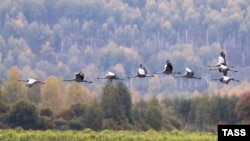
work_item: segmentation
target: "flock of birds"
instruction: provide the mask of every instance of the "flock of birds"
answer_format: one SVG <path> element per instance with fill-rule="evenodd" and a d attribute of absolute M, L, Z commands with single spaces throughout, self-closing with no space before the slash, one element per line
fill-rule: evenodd
<path fill-rule="evenodd" d="M 202 79 L 201 77 L 195 76 L 195 73 L 190 68 L 186 67 L 185 69 L 185 73 L 183 74 L 182 74 L 179 72 L 173 72 L 173 66 L 169 60 L 167 60 L 164 66 L 164 69 L 160 72 L 154 72 L 154 74 L 149 75 L 147 72 L 147 70 L 141 63 L 136 74 L 131 76 L 126 77 L 128 78 L 132 78 L 137 77 L 141 78 L 150 77 L 154 77 L 156 73 L 157 74 L 164 74 L 168 75 L 172 74 L 177 77 L 191 78 L 196 79 Z M 228 71 L 237 72 L 237 71 L 233 69 L 235 67 L 229 66 L 227 65 L 226 60 L 225 52 L 221 51 L 219 56 L 218 59 L 218 63 L 214 65 L 209 65 L 209 70 L 217 70 L 223 74 L 220 78 L 215 78 L 211 80 L 218 80 L 223 83 L 226 84 L 227 84 L 231 81 L 235 81 L 240 82 L 240 81 L 231 77 L 230 77 L 227 75 Z M 86 80 L 85 81 L 84 73 L 80 72 L 76 73 L 74 78 L 70 79 L 64 79 L 64 81 L 71 81 L 80 82 L 93 83 L 92 81 Z M 109 71 L 105 76 L 101 77 L 97 77 L 97 79 L 108 79 L 111 83 L 112 81 L 113 80 L 126 80 L 122 78 L 120 78 L 113 72 Z M 33 78 L 29 78 L 24 80 L 18 80 L 24 82 L 25 82 L 25 86 L 30 87 L 31 87 L 36 84 L 45 84 L 44 82 L 37 80 Z"/>

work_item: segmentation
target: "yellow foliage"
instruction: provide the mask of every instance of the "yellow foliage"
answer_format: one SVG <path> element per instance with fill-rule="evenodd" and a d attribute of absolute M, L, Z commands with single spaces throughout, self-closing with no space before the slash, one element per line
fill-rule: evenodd
<path fill-rule="evenodd" d="M 64 84 L 63 83 L 60 79 L 54 76 L 50 76 L 45 80 L 45 84 L 42 88 L 42 106 L 45 107 L 51 108 L 53 111 L 57 111 L 63 104 L 63 100 L 65 96 Z"/>
<path fill-rule="evenodd" d="M 3 89 L 3 96 L 7 104 L 10 104 L 22 98 L 26 99 L 27 97 L 25 86 L 21 82 L 17 81 L 20 79 L 19 74 L 19 69 L 15 66 L 14 66 L 9 69 L 8 74 L 7 82 L 4 84 Z"/>
<path fill-rule="evenodd" d="M 68 106 L 69 104 L 69 106 L 75 103 L 84 103 L 88 101 L 87 96 L 89 92 L 86 88 L 84 88 L 82 83 L 72 82 L 69 86 L 67 92 L 67 100 L 66 102 Z"/>

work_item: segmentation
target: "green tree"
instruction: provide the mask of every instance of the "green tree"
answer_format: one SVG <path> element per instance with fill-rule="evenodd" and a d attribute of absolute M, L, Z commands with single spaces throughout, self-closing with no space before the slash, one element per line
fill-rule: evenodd
<path fill-rule="evenodd" d="M 120 103 L 123 107 L 125 114 L 126 118 L 128 119 L 129 123 L 133 123 L 132 116 L 131 108 L 132 109 L 131 95 L 128 88 L 127 87 L 123 82 L 119 82 L 117 83 L 117 87 L 119 94 L 119 99 Z"/>
<path fill-rule="evenodd" d="M 134 104 L 133 103 L 132 113 L 133 121 L 136 129 L 141 130 L 146 130 L 150 128 L 146 123 L 145 118 L 146 120 L 145 116 L 145 112 L 147 107 L 147 102 L 142 99 L 140 101 Z"/>
<path fill-rule="evenodd" d="M 77 104 L 72 104 L 70 108 L 74 111 L 75 115 L 77 118 L 85 115 L 87 110 L 87 106 L 86 103 L 75 103 Z"/>
<path fill-rule="evenodd" d="M 239 97 L 233 96 L 214 96 L 210 98 L 211 104 L 210 108 L 211 107 L 212 108 L 210 114 L 210 123 L 216 125 L 218 122 L 232 124 L 239 122 L 239 120 L 234 112 L 236 106 L 237 100 L 238 102 Z"/>
<path fill-rule="evenodd" d="M 98 103 L 97 99 L 94 99 L 90 101 L 87 106 L 86 113 L 86 117 L 85 115 L 86 121 L 86 127 L 89 128 L 93 129 L 94 130 L 101 130 L 103 127 L 103 115 L 102 108 L 100 106 L 99 101 Z"/>
<path fill-rule="evenodd" d="M 7 106 L 4 102 L 2 94 L 2 90 L 0 86 L 0 114 L 3 113 L 7 112 L 8 111 L 8 107 Z"/>
<path fill-rule="evenodd" d="M 19 100 L 21 101 L 17 101 L 11 108 L 9 115 L 9 124 L 14 127 L 18 127 L 20 126 L 25 129 L 32 129 L 36 128 L 36 123 L 38 119 L 38 113 L 36 108 L 35 105 L 30 103 L 23 100 Z"/>
<path fill-rule="evenodd" d="M 108 128 L 122 128 L 127 121 L 126 120 L 125 112 L 121 103 L 120 104 L 119 96 L 119 92 L 118 90 L 113 83 L 111 83 L 107 82 L 103 88 L 103 94 L 101 102 L 101 106 L 104 114 L 104 119 L 106 119 L 111 122 L 107 122 L 108 125 L 105 125 L 107 123 L 104 123 L 104 126 L 106 126 Z M 116 125 L 113 125 L 114 124 Z"/>
<path fill-rule="evenodd" d="M 4 84 L 3 89 L 3 98 L 6 103 L 7 104 L 11 104 L 22 98 L 25 99 L 27 98 L 26 91 L 25 87 L 24 86 L 21 82 L 17 81 L 20 79 L 19 76 L 19 72 L 18 68 L 14 66 L 15 67 L 11 67 L 8 71 L 8 75 L 7 82 Z"/>
<path fill-rule="evenodd" d="M 173 130 L 177 129 L 179 130 L 181 129 L 183 125 L 182 123 L 183 123 L 180 117 L 178 112 L 177 112 L 171 107 L 166 107 L 165 105 L 161 105 L 161 109 L 162 117 L 165 117 L 162 120 L 162 129 L 167 130 Z"/>
<path fill-rule="evenodd" d="M 145 112 L 145 119 L 147 124 L 152 128 L 156 130 L 161 130 L 163 121 L 163 117 L 161 111 L 160 105 L 158 101 L 154 96 L 149 102 L 147 108 Z"/>
<path fill-rule="evenodd" d="M 53 111 L 49 108 L 44 108 L 40 110 L 40 116 L 52 117 L 51 116 L 53 115 Z"/>
<path fill-rule="evenodd" d="M 210 113 L 211 113 L 213 108 L 210 106 L 214 106 L 211 101 L 208 95 L 203 95 L 205 96 L 198 97 L 194 97 L 190 108 L 191 108 L 190 112 L 189 113 L 189 121 L 193 124 L 194 124 L 196 128 L 200 129 L 203 128 L 208 125 L 211 124 L 210 121 Z"/>

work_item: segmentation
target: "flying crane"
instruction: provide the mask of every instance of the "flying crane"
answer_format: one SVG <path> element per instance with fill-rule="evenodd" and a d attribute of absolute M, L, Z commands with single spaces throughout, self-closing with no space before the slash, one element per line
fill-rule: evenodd
<path fill-rule="evenodd" d="M 117 77 L 117 75 L 113 72 L 109 71 L 104 77 L 97 77 L 97 79 L 106 79 L 110 80 L 111 83 L 113 79 L 120 80 L 124 80 L 124 79 Z"/>
<path fill-rule="evenodd" d="M 147 71 L 145 67 L 141 64 L 139 65 L 141 66 L 139 66 L 137 74 L 136 74 L 132 76 L 128 76 L 128 78 L 132 78 L 137 77 L 141 78 L 148 77 L 154 77 L 154 75 L 147 75 Z"/>
<path fill-rule="evenodd" d="M 29 87 L 30 88 L 34 85 L 38 83 L 42 84 L 46 84 L 44 82 L 31 78 L 27 78 L 29 79 L 21 79 L 17 81 L 20 81 L 25 82 L 25 86 Z"/>
<path fill-rule="evenodd" d="M 164 65 L 164 69 L 160 72 L 155 72 L 155 74 L 182 74 L 179 72 L 173 72 L 173 67 L 170 61 L 168 60 L 166 60 L 166 64 Z"/>
<path fill-rule="evenodd" d="M 227 65 L 226 60 L 226 56 L 224 52 L 222 51 L 221 51 L 219 56 L 218 59 L 218 63 L 214 65 L 207 65 L 210 67 L 219 67 L 221 64 L 226 65 Z"/>
<path fill-rule="evenodd" d="M 220 64 L 219 67 L 215 68 L 211 68 L 208 70 L 218 70 L 218 71 L 223 73 L 224 76 L 227 76 L 227 73 L 228 71 L 237 72 L 237 70 L 234 70 L 227 66 L 222 64 Z"/>
<path fill-rule="evenodd" d="M 201 77 L 194 76 L 194 73 L 190 68 L 186 67 L 185 69 L 185 73 L 182 75 L 174 75 L 177 76 L 187 78 L 201 79 Z"/>
<path fill-rule="evenodd" d="M 64 81 L 72 81 L 81 82 L 92 83 L 92 81 L 85 80 L 84 77 L 84 72 L 83 74 L 80 70 L 80 72 L 76 73 L 74 78 L 70 79 L 64 79 Z"/>
<path fill-rule="evenodd" d="M 221 76 L 221 78 L 217 79 L 211 79 L 214 80 L 218 80 L 223 83 L 226 84 L 227 84 L 231 81 L 235 81 L 240 82 L 240 80 L 237 80 L 228 76 Z"/>

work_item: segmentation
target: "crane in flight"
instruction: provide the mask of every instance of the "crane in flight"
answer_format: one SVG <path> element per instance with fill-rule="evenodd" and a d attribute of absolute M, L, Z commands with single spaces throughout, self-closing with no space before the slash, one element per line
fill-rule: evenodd
<path fill-rule="evenodd" d="M 92 83 L 92 81 L 85 80 L 84 76 L 84 72 L 83 74 L 81 71 L 77 73 L 75 73 L 75 77 L 71 79 L 64 79 L 64 81 L 70 81 L 81 82 Z"/>
<path fill-rule="evenodd" d="M 29 87 L 30 88 L 34 85 L 39 83 L 40 84 L 46 84 L 44 82 L 37 80 L 33 78 L 29 78 L 27 79 L 21 79 L 17 81 L 20 81 L 25 82 L 25 86 Z"/>
<path fill-rule="evenodd" d="M 147 71 L 145 67 L 141 64 L 140 64 L 137 74 L 136 74 L 132 76 L 128 76 L 128 78 L 132 78 L 137 77 L 141 78 L 148 77 L 154 77 L 154 75 L 147 75 Z"/>
<path fill-rule="evenodd" d="M 228 71 L 237 72 L 237 70 L 233 70 L 233 69 L 223 64 L 220 64 L 219 67 L 213 68 L 208 69 L 211 70 L 218 70 L 218 71 L 223 73 L 224 76 L 227 76 Z"/>
<path fill-rule="evenodd" d="M 172 63 L 168 60 L 166 60 L 166 62 L 164 66 L 164 69 L 160 72 L 155 72 L 155 74 L 182 74 L 179 72 L 173 72 L 173 68 Z"/>
<path fill-rule="evenodd" d="M 111 83 L 113 79 L 120 80 L 124 80 L 124 79 L 117 77 L 117 75 L 113 72 L 109 71 L 104 77 L 97 77 L 97 79 L 108 79 Z"/>
<path fill-rule="evenodd" d="M 221 51 L 219 56 L 218 59 L 218 63 L 214 65 L 208 65 L 208 67 L 219 67 L 221 64 L 226 65 L 227 65 L 226 60 L 226 56 L 224 52 L 222 51 Z"/>
<path fill-rule="evenodd" d="M 231 81 L 235 81 L 240 82 L 240 80 L 235 79 L 228 76 L 223 76 L 225 75 L 221 76 L 221 78 L 215 79 L 211 79 L 214 80 L 218 80 L 223 83 L 226 84 L 227 84 Z"/>
<path fill-rule="evenodd" d="M 182 75 L 174 75 L 180 77 L 188 78 L 201 79 L 201 77 L 194 76 L 194 73 L 190 68 L 186 67 L 185 69 L 185 73 Z"/>

